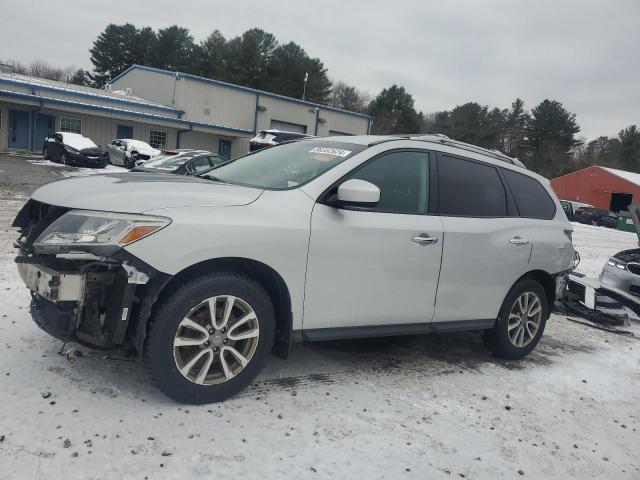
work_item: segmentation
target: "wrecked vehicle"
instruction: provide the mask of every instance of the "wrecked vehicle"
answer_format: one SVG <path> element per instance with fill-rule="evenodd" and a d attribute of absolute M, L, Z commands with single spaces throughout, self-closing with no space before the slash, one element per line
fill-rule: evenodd
<path fill-rule="evenodd" d="M 32 292 L 31 313 L 38 326 L 57 338 L 99 349 L 119 349 L 145 359 L 158 386 L 169 396 L 182 402 L 201 403 L 224 400 L 247 386 L 264 367 L 270 352 L 285 358 L 293 340 L 313 341 L 467 330 L 481 331 L 484 344 L 499 357 L 518 359 L 532 351 L 542 336 L 551 306 L 562 293 L 574 256 L 570 225 L 547 180 L 528 170 L 515 159 L 439 135 L 415 136 L 356 136 L 306 139 L 263 149 L 194 176 L 141 173 L 117 173 L 56 181 L 38 188 L 13 222 L 21 231 L 17 264 L 23 281 Z"/>
<path fill-rule="evenodd" d="M 599 281 L 603 284 L 635 295 L 640 297 L 640 248 L 624 250 L 617 253 L 607 261 L 599 277 Z M 632 205 L 628 207 L 629 213 L 638 234 L 638 230 L 640 209 L 640 205 Z M 639 246 L 640 244 L 640 233 L 639 236 Z"/>
<path fill-rule="evenodd" d="M 61 132 L 56 132 L 49 135 L 45 138 L 43 149 L 43 155 L 44 159 L 49 160 L 66 165 L 77 165 L 91 167 L 104 168 L 109 162 L 109 156 L 108 152 L 104 151 L 89 138 L 77 133 Z"/>

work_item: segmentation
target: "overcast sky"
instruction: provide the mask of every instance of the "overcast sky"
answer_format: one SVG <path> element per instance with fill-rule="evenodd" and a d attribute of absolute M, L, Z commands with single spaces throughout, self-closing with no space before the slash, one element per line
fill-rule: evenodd
<path fill-rule="evenodd" d="M 0 59 L 15 59 L 24 63 L 44 59 L 55 65 L 91 67 L 88 51 L 93 41 L 108 23 L 132 23 L 156 28 L 176 24 L 189 28 L 198 42 L 218 28 L 226 37 L 235 36 L 252 27 L 258 27 L 273 33 L 281 42 L 296 41 L 311 55 L 321 58 L 332 78 L 344 80 L 373 94 L 394 83 L 405 86 L 415 99 L 417 109 L 427 112 L 449 109 L 468 101 L 505 108 L 519 95 L 529 108 L 546 98 L 559 100 L 576 115 L 582 130 L 579 135 L 591 139 L 599 135 L 613 136 L 623 127 L 640 122 L 640 1 L 537 0 L 533 1 L 437 1 L 417 0 L 373 1 L 325 0 L 321 2 L 295 1 L 162 0 L 101 2 L 68 0 L 57 2 L 18 1 L 0 0 Z"/>

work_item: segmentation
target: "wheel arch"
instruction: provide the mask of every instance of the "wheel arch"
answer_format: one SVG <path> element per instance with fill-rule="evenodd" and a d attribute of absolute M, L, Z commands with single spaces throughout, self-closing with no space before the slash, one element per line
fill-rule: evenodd
<path fill-rule="evenodd" d="M 209 259 L 187 267 L 173 276 L 162 286 L 153 302 L 154 306 L 173 292 L 179 285 L 192 278 L 214 272 L 230 272 L 244 275 L 252 279 L 261 285 L 270 297 L 274 308 L 276 319 L 276 329 L 274 346 L 272 352 L 285 359 L 288 355 L 291 341 L 292 327 L 292 317 L 291 298 L 288 286 L 280 274 L 271 267 L 260 261 L 241 257 L 222 257 L 224 258 Z M 136 349 L 141 353 L 143 344 L 148 332 L 150 315 L 145 315 L 146 317 L 137 320 L 144 323 L 136 328 L 137 332 L 134 340 Z"/>
<path fill-rule="evenodd" d="M 543 288 L 547 297 L 548 307 L 548 312 L 549 314 L 555 302 L 556 294 L 556 282 L 554 276 L 546 271 L 537 269 L 538 270 L 532 270 L 526 273 L 516 280 L 513 285 L 515 285 L 519 282 L 525 279 L 531 279 L 537 281 Z"/>

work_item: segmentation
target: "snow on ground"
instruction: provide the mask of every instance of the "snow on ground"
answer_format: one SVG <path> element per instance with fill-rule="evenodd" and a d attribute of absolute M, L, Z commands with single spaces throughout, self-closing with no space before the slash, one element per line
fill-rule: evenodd
<path fill-rule="evenodd" d="M 601 272 L 607 260 L 617 252 L 625 249 L 638 248 L 638 235 L 635 233 L 616 230 L 574 222 L 572 225 L 574 229 L 574 235 L 573 239 L 574 247 L 581 256 L 581 260 L 576 270 L 586 274 L 591 277 L 597 278 Z"/>
<path fill-rule="evenodd" d="M 61 344 L 37 328 L 28 315 L 29 294 L 21 284 L 13 264 L 15 231 L 8 227 L 22 202 L 0 194 L 0 479 L 63 478 L 67 479 L 266 478 L 512 479 L 517 478 L 547 479 L 586 478 L 640 479 L 640 369 L 640 343 L 634 338 L 597 330 L 553 314 L 540 346 L 525 361 L 507 362 L 491 358 L 474 332 L 296 345 L 288 361 L 274 358 L 253 387 L 225 403 L 203 406 L 180 405 L 163 396 L 151 383 L 141 363 L 104 359 L 96 354 L 77 358 L 74 364 L 58 353 Z M 577 225 L 574 237 L 585 263 L 595 270 L 617 249 L 634 247 L 635 236 L 600 228 Z"/>
<path fill-rule="evenodd" d="M 114 173 L 127 172 L 128 169 L 118 166 L 109 164 L 103 169 L 83 167 L 69 167 L 69 166 L 43 159 L 40 157 L 38 158 L 27 159 L 27 162 L 34 165 L 46 166 L 47 167 L 60 168 L 60 174 L 64 177 L 74 177 L 108 173 Z"/>

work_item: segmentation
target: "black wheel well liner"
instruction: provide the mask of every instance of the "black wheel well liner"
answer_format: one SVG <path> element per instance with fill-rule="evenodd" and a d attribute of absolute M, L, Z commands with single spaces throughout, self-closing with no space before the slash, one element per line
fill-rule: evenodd
<path fill-rule="evenodd" d="M 514 284 L 522 280 L 527 278 L 535 280 L 542 286 L 546 294 L 548 302 L 548 314 L 552 310 L 556 297 L 556 281 L 553 275 L 543 270 L 532 270 L 520 277 Z"/>
<path fill-rule="evenodd" d="M 145 309 L 145 314 L 141 310 L 135 330 L 134 347 L 141 356 L 153 307 L 160 302 L 176 289 L 176 286 L 188 279 L 214 272 L 230 272 L 242 274 L 256 281 L 265 289 L 271 300 L 274 308 L 276 319 L 276 328 L 274 345 L 272 353 L 285 359 L 288 355 L 291 341 L 292 325 L 292 318 L 291 299 L 288 287 L 280 274 L 264 263 L 251 259 L 239 257 L 226 257 L 202 261 L 186 268 L 170 278 L 159 289 L 153 299 L 145 299 L 150 308 Z"/>

